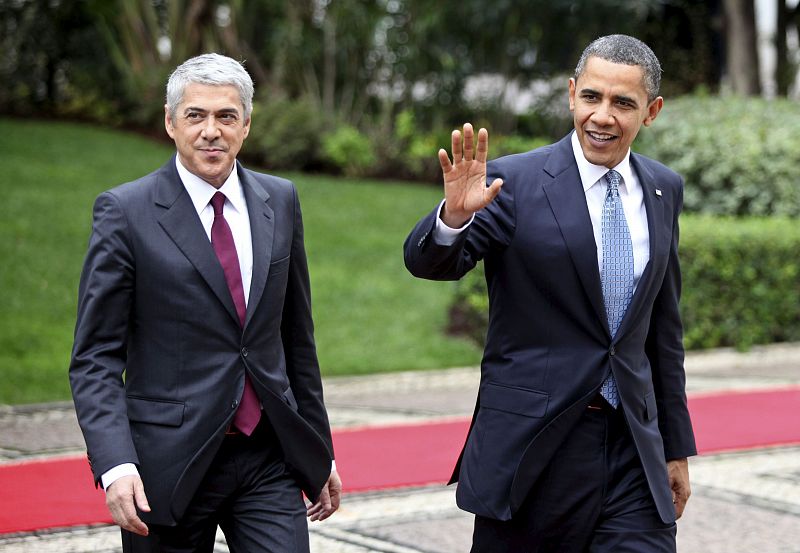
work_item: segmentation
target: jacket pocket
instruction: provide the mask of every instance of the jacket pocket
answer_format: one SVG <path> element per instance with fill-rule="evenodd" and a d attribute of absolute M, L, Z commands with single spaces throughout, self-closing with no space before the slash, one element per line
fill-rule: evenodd
<path fill-rule="evenodd" d="M 534 390 L 489 382 L 480 392 L 480 407 L 502 411 L 533 418 L 541 418 L 546 414 L 550 394 Z"/>
<path fill-rule="evenodd" d="M 177 427 L 181 425 L 183 421 L 185 409 L 185 403 L 176 401 L 144 398 L 133 396 L 127 396 L 127 405 L 128 417 L 130 421 Z"/>
<path fill-rule="evenodd" d="M 270 263 L 269 274 L 273 276 L 284 272 L 288 269 L 290 261 L 290 256 L 286 256 Z"/>

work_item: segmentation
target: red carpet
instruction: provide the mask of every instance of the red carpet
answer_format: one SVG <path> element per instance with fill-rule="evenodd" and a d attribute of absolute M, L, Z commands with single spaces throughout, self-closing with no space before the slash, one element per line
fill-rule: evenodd
<path fill-rule="evenodd" d="M 338 467 L 348 492 L 442 483 L 448 479 L 468 428 L 467 418 L 453 421 L 340 430 L 334 433 Z M 47 528 L 110 522 L 102 491 L 94 489 L 85 456 L 71 457 L 0 465 L 0 533 L 24 532 Z M 800 443 L 800 425 L 797 415 L 800 410 L 800 387 L 756 392 L 699 395 L 690 397 L 690 407 L 699 449 L 703 453 Z"/>

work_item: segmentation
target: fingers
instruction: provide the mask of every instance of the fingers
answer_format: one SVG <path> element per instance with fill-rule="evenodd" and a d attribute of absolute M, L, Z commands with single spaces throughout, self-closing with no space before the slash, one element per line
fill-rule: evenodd
<path fill-rule="evenodd" d="M 488 131 L 484 128 L 479 129 L 476 149 L 473 126 L 469 123 L 465 123 L 463 127 L 463 142 L 462 139 L 462 133 L 458 130 L 454 130 L 451 134 L 451 150 L 453 155 L 452 164 L 457 164 L 462 161 L 470 162 L 474 159 L 482 163 L 487 162 L 488 152 Z M 442 155 L 441 149 L 438 155 L 444 171 L 448 167 L 452 167 L 448 158 L 448 165 L 445 165 Z"/>
<path fill-rule="evenodd" d="M 307 515 L 311 521 L 322 521 L 328 518 L 339 508 L 340 504 L 342 486 L 341 481 L 336 471 L 332 471 L 330 476 L 328 482 L 323 489 L 317 502 L 307 507 Z"/>
<path fill-rule="evenodd" d="M 447 153 L 445 149 L 440 149 L 438 152 L 438 156 L 439 160 L 442 170 L 445 175 L 453 170 L 453 166 Z"/>
<path fill-rule="evenodd" d="M 463 159 L 461 134 L 458 130 L 454 130 L 451 134 L 451 149 L 453 156 L 453 165 L 458 163 Z"/>
<path fill-rule="evenodd" d="M 476 160 L 481 163 L 485 163 L 487 161 L 488 151 L 488 132 L 485 128 L 481 128 L 478 133 L 478 137 L 476 155 Z"/>
<path fill-rule="evenodd" d="M 322 491 L 318 500 L 316 503 L 307 508 L 307 516 L 312 521 L 321 521 L 328 517 L 332 511 L 330 511 L 331 507 L 331 502 L 327 483 Z"/>
<path fill-rule="evenodd" d="M 484 195 L 485 201 L 485 205 L 489 205 L 499 193 L 503 184 L 503 180 L 497 177 L 488 188 L 486 188 Z"/>
<path fill-rule="evenodd" d="M 474 156 L 474 131 L 472 125 L 469 123 L 465 123 L 463 129 L 464 136 L 464 140 L 463 157 L 464 161 L 469 162 L 473 160 Z"/>
<path fill-rule="evenodd" d="M 145 495 L 141 479 L 137 477 L 129 476 L 118 479 L 107 489 L 106 502 L 113 519 L 116 524 L 122 528 L 133 533 L 144 536 L 148 536 L 149 530 L 145 523 L 139 518 L 136 509 L 137 504 L 144 511 L 151 511 Z"/>
<path fill-rule="evenodd" d="M 146 512 L 150 512 L 151 510 L 150 506 L 145 494 L 144 489 L 143 483 L 140 479 L 136 479 L 134 483 L 134 498 L 136 505 L 141 511 Z"/>

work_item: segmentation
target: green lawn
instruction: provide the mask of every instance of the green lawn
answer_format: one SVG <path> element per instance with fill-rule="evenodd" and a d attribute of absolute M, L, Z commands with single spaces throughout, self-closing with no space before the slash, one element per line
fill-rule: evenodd
<path fill-rule="evenodd" d="M 172 148 L 137 136 L 83 125 L 0 119 L 0 147 L 3 171 L 0 225 L 0 403 L 24 403 L 68 399 L 67 371 L 75 314 L 77 282 L 91 224 L 91 207 L 95 196 L 104 190 L 147 173 L 160 166 L 172 154 Z M 409 228 L 441 198 L 438 189 L 413 184 L 360 181 L 297 174 L 288 176 L 298 184 L 306 228 L 306 244 L 309 252 L 317 342 L 323 372 L 328 375 L 446 367 L 477 363 L 480 351 L 466 341 L 445 337 L 442 331 L 454 285 L 416 280 L 403 269 L 401 245 Z"/>

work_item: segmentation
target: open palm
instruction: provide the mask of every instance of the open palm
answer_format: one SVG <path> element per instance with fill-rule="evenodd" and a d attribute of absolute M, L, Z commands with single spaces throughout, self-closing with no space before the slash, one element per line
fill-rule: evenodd
<path fill-rule="evenodd" d="M 474 142 L 474 132 L 471 124 L 466 123 L 463 128 L 463 146 L 461 132 L 455 129 L 452 134 L 452 163 L 445 149 L 440 149 L 438 154 L 444 177 L 445 207 L 442 213 L 444 223 L 454 228 L 460 227 L 469 220 L 472 215 L 489 204 L 499 192 L 502 185 L 502 179 L 495 179 L 489 187 L 486 186 L 486 163 L 488 152 L 488 132 L 482 128 L 478 131 L 477 148 Z"/>

